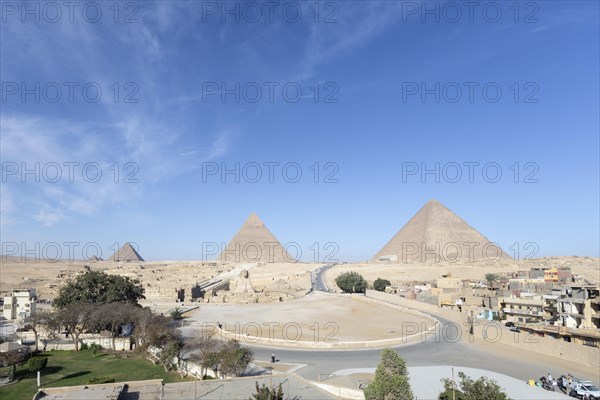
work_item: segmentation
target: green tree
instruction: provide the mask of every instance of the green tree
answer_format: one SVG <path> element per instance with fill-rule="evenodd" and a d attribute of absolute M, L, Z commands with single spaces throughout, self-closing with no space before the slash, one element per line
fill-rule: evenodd
<path fill-rule="evenodd" d="M 172 339 L 163 347 L 159 357 L 159 360 L 165 371 L 167 372 L 177 366 L 175 363 L 180 356 L 183 345 L 180 341 Z"/>
<path fill-rule="evenodd" d="M 335 279 L 336 283 L 341 290 L 347 293 L 365 293 L 367 286 L 367 282 L 361 275 L 356 272 L 344 272 Z"/>
<path fill-rule="evenodd" d="M 484 276 L 484 278 L 487 283 L 489 289 L 492 289 L 494 283 L 498 281 L 500 277 L 498 274 L 492 273 L 486 273 Z"/>
<path fill-rule="evenodd" d="M 454 398 L 457 400 L 510 400 L 506 393 L 504 391 L 496 382 L 486 377 L 482 377 L 476 380 L 472 379 L 462 372 L 458 372 L 458 376 L 461 380 L 458 386 L 456 384 L 453 380 L 446 378 L 442 379 L 444 386 L 444 392 L 440 393 L 438 400 L 453 400 L 453 388 L 454 390 Z"/>
<path fill-rule="evenodd" d="M 40 387 L 41 385 L 41 371 L 47 366 L 48 358 L 46 357 L 32 357 L 29 359 L 29 363 L 28 365 L 29 371 L 33 372 L 37 372 L 37 386 Z"/>
<path fill-rule="evenodd" d="M 73 304 L 108 303 L 126 303 L 137 304 L 138 300 L 144 299 L 144 289 L 138 280 L 133 280 L 129 278 L 116 275 L 110 275 L 97 271 L 88 271 L 76 277 L 60 289 L 58 294 L 53 303 L 54 307 L 61 309 Z"/>
<path fill-rule="evenodd" d="M 231 375 L 236 376 L 240 376 L 245 371 L 247 367 L 254 358 L 254 354 L 253 351 L 247 348 L 242 348 L 237 340 L 231 340 L 226 343 L 224 347 L 220 352 L 220 366 L 222 375 L 227 376 Z"/>
<path fill-rule="evenodd" d="M 201 362 L 201 365 L 203 368 L 211 370 L 216 375 L 214 376 L 218 378 L 218 370 L 220 362 L 220 356 L 219 352 L 208 352 L 204 354 L 204 355 Z"/>
<path fill-rule="evenodd" d="M 256 393 L 252 395 L 249 400 L 284 400 L 284 395 L 281 383 L 278 386 L 277 390 L 273 388 L 268 387 L 263 383 L 260 387 L 257 381 L 256 383 Z"/>
<path fill-rule="evenodd" d="M 381 292 L 384 292 L 386 287 L 389 286 L 391 286 L 391 282 L 389 280 L 385 279 L 378 278 L 374 281 L 373 285 L 374 289 Z"/>
<path fill-rule="evenodd" d="M 373 381 L 364 389 L 365 400 L 412 400 L 413 396 L 408 377 L 408 373 L 404 359 L 397 354 L 394 350 L 387 348 L 382 351 L 382 359 L 376 370 L 375 377 Z"/>

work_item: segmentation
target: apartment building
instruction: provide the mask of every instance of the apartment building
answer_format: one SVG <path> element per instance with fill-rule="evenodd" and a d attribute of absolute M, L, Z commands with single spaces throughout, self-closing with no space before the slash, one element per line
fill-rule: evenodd
<path fill-rule="evenodd" d="M 4 319 L 11 320 L 23 318 L 35 315 L 36 303 L 37 298 L 35 289 L 16 289 L 4 296 L 4 301 L 2 311 L 2 315 Z"/>
<path fill-rule="evenodd" d="M 600 329 L 600 323 L 599 306 L 600 288 L 590 285 L 588 286 L 570 286 L 564 289 L 564 293 L 557 301 L 557 310 L 559 317 L 559 324 L 568 328 L 591 329 Z"/>
<path fill-rule="evenodd" d="M 562 285 L 569 284 L 572 279 L 572 274 L 570 268 L 566 267 L 552 267 L 544 271 L 544 281 L 548 283 L 558 284 Z"/>
<path fill-rule="evenodd" d="M 530 293 L 521 293 L 521 297 L 510 296 L 498 299 L 499 309 L 500 313 L 505 316 L 507 321 L 526 324 L 535 324 L 543 322 L 544 313 L 543 309 L 544 305 L 544 300 L 542 294 Z"/>

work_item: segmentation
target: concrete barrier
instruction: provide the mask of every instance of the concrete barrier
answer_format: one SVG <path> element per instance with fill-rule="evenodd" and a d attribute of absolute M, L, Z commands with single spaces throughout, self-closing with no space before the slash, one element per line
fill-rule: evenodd
<path fill-rule="evenodd" d="M 365 399 L 364 392 L 361 390 L 354 389 L 338 386 L 321 383 L 322 382 L 311 381 L 310 383 L 316 387 L 333 395 L 341 399 L 363 400 Z"/>

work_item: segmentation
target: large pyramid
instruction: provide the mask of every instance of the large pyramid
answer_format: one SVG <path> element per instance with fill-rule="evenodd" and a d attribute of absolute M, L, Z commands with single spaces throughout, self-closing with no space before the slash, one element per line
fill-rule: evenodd
<path fill-rule="evenodd" d="M 136 262 L 143 262 L 144 260 L 140 255 L 133 247 L 128 241 L 107 260 L 109 261 L 113 261 Z"/>
<path fill-rule="evenodd" d="M 227 245 L 225 249 L 217 258 L 218 261 L 229 262 L 293 262 L 293 259 L 282 246 L 272 233 L 268 229 L 259 217 L 254 213 L 252 213 L 234 237 Z"/>
<path fill-rule="evenodd" d="M 374 261 L 395 261 L 400 263 L 421 264 L 449 263 L 462 265 L 483 262 L 490 263 L 512 259 L 499 246 L 491 242 L 484 236 L 439 202 L 435 200 L 429 200 L 374 257 Z"/>

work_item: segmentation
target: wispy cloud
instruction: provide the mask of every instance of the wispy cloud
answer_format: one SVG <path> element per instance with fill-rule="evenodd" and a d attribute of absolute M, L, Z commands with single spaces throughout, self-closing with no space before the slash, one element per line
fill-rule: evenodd
<path fill-rule="evenodd" d="M 70 183 L 65 175 L 59 182 L 37 182 L 13 177 L 2 189 L 2 224 L 23 221 L 29 217 L 47 227 L 57 225 L 74 215 L 95 216 L 108 207 L 123 205 L 135 206 L 152 187 L 194 169 L 180 154 L 191 147 L 184 140 L 192 134 L 206 138 L 206 149 L 198 149 L 197 160 L 212 159 L 225 156 L 232 145 L 228 135 L 211 131 L 200 132 L 191 124 L 181 124 L 182 115 L 165 112 L 170 107 L 162 93 L 161 82 L 168 82 L 169 48 L 162 43 L 160 32 L 179 28 L 175 17 L 181 13 L 180 7 L 166 7 L 159 1 L 158 6 L 141 7 L 135 24 L 114 24 L 109 17 L 106 23 L 92 24 L 79 19 L 72 23 L 43 24 L 2 24 L 3 61 L 1 67 L 5 80 L 49 82 L 56 81 L 96 82 L 105 90 L 100 102 L 90 104 L 79 99 L 60 108 L 45 107 L 32 103 L 21 104 L 14 110 L 6 105 L 0 118 L 2 129 L 1 158 L 5 161 L 23 163 L 29 168 L 37 163 L 43 168 L 47 163 L 58 163 L 66 171 L 64 163 L 79 162 L 74 181 Z M 104 177 L 96 182 L 89 182 L 82 178 L 81 167 L 87 163 L 95 163 L 100 166 Z M 133 80 L 139 89 L 135 95 L 137 103 L 123 103 L 123 83 Z M 121 90 L 119 101 L 115 102 L 111 84 L 118 82 Z M 122 181 L 133 174 L 134 182 L 129 183 Z"/>
<path fill-rule="evenodd" d="M 401 2 L 377 1 L 370 2 L 348 2 L 342 3 L 337 23 L 321 24 L 311 24 L 309 36 L 306 42 L 305 51 L 300 70 L 298 80 L 305 80 L 313 77 L 318 67 L 349 53 L 359 47 L 363 46 L 401 17 Z"/>
<path fill-rule="evenodd" d="M 51 227 L 61 221 L 65 219 L 65 217 L 60 211 L 56 210 L 42 209 L 35 216 L 35 220 L 36 220 L 46 227 Z"/>

